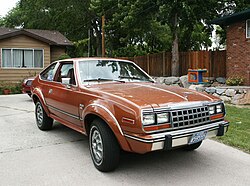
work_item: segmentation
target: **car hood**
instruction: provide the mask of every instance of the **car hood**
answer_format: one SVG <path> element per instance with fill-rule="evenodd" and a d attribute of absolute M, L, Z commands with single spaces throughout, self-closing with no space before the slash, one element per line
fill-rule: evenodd
<path fill-rule="evenodd" d="M 140 107 L 149 107 L 147 106 L 155 107 L 159 107 L 166 106 L 170 104 L 178 103 L 183 102 L 211 101 L 215 101 L 220 100 L 213 96 L 203 93 L 179 87 L 174 86 L 170 86 L 153 83 L 103 83 L 105 84 L 91 85 L 90 88 L 102 93 L 110 96 L 114 96 L 137 105 Z"/>

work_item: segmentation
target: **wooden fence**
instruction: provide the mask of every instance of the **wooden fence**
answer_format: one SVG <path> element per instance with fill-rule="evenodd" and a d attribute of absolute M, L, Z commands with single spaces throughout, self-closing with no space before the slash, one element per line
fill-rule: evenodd
<path fill-rule="evenodd" d="M 180 52 L 179 58 L 180 62 L 180 66 L 179 71 L 180 75 L 185 75 L 188 73 L 188 69 L 206 69 L 209 71 L 204 76 L 211 77 L 226 77 L 226 51 L 225 50 L 221 51 L 196 51 L 184 52 Z M 161 52 L 163 53 L 151 54 L 144 56 L 126 57 L 124 58 L 135 62 L 137 64 L 148 73 L 152 76 L 171 76 L 171 52 Z"/>

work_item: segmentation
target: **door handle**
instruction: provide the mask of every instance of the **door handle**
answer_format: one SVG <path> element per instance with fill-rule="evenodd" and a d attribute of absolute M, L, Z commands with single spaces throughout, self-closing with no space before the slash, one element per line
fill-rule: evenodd
<path fill-rule="evenodd" d="M 51 88 L 48 93 L 51 94 L 53 91 Z"/>

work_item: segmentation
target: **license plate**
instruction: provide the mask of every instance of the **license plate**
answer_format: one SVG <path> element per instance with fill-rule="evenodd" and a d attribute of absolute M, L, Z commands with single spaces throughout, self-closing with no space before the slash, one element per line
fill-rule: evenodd
<path fill-rule="evenodd" d="M 191 144 L 197 143 L 205 139 L 207 134 L 207 131 L 199 131 L 201 132 L 194 133 L 191 138 L 188 144 L 190 145 Z"/>

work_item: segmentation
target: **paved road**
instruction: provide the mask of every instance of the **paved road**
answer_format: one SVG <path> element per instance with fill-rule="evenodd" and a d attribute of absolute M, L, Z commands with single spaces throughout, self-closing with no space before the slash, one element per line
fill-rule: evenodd
<path fill-rule="evenodd" d="M 235 149 L 211 140 L 206 140 L 202 146 L 197 150 L 193 152 L 186 152 L 179 150 L 164 152 L 159 152 L 143 155 L 139 155 L 127 153 L 122 154 L 120 165 L 116 171 L 111 173 L 102 173 L 96 170 L 93 165 L 89 154 L 87 138 L 68 128 L 56 123 L 54 129 L 48 132 L 42 132 L 36 128 L 34 116 L 34 106 L 28 95 L 12 95 L 8 96 L 0 96 L 0 186 L 15 185 L 33 185 L 49 185 L 53 186 L 60 185 L 139 185 L 224 185 L 250 185 L 250 155 Z"/>

